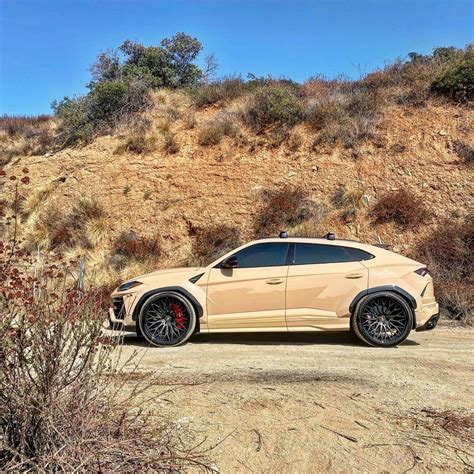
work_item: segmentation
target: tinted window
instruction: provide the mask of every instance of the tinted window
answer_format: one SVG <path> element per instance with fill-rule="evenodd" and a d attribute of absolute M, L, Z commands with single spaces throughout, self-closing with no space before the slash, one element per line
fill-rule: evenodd
<path fill-rule="evenodd" d="M 346 252 L 350 255 L 352 261 L 357 261 L 368 260 L 374 257 L 373 255 L 369 253 L 359 249 L 347 247 L 345 247 Z"/>
<path fill-rule="evenodd" d="M 333 263 L 340 262 L 347 262 L 352 260 L 344 249 L 343 247 L 326 245 L 312 244 L 296 244 L 294 263 L 298 265 L 311 264 Z"/>
<path fill-rule="evenodd" d="M 236 253 L 238 261 L 238 268 L 268 267 L 269 266 L 281 266 L 285 265 L 286 256 L 288 251 L 289 244 L 279 243 L 264 243 L 258 244 L 246 248 Z"/>

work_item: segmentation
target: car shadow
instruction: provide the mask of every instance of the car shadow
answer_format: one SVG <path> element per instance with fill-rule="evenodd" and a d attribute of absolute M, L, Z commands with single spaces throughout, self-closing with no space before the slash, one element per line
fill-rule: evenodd
<path fill-rule="evenodd" d="M 292 346 L 301 345 L 334 345 L 358 347 L 369 347 L 361 341 L 351 332 L 314 332 L 312 333 L 245 333 L 197 334 L 191 337 L 187 344 L 207 345 L 222 344 L 245 345 L 261 346 L 284 345 Z M 128 346 L 151 347 L 148 342 L 134 333 L 123 333 L 123 344 Z M 415 341 L 407 339 L 399 346 L 417 346 L 420 344 Z"/>

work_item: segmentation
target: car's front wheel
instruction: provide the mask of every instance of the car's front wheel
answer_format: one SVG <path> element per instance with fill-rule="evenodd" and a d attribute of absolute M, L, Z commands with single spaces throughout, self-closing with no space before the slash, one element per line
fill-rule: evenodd
<path fill-rule="evenodd" d="M 138 322 L 138 326 L 143 337 L 150 343 L 156 346 L 176 346 L 185 343 L 193 333 L 196 326 L 196 313 L 192 304 L 184 296 L 177 292 L 171 291 L 166 291 L 152 295 L 145 303 L 141 309 Z"/>
<path fill-rule="evenodd" d="M 387 292 L 381 292 L 368 295 L 361 299 L 357 305 L 352 317 L 352 327 L 357 336 L 366 343 L 373 346 L 386 347 L 392 347 L 397 345 L 404 341 L 408 336 L 413 326 L 414 317 L 412 309 L 404 299 L 395 293 Z"/>

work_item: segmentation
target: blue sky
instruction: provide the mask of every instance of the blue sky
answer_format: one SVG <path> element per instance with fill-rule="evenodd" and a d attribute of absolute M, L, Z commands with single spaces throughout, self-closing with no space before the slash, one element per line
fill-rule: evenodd
<path fill-rule="evenodd" d="M 159 43 L 162 38 L 181 30 L 200 39 L 207 53 L 214 53 L 218 61 L 220 75 L 233 73 L 284 76 L 300 81 L 318 73 L 330 76 L 341 73 L 355 77 L 383 65 L 388 60 L 403 56 L 412 51 L 427 53 L 437 46 L 463 46 L 473 41 L 473 2 L 469 0 L 259 0 L 56 0 L 0 0 L 0 114 L 28 114 L 49 113 L 52 100 L 85 92 L 89 76 L 88 68 L 100 51 L 118 46 L 127 38 L 137 40 L 147 45 Z"/>

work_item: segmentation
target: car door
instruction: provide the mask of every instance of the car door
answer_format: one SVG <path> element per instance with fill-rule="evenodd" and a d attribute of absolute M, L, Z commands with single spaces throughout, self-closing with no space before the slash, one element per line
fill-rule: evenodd
<path fill-rule="evenodd" d="M 355 296 L 360 292 L 368 288 L 368 269 L 360 262 L 364 259 L 373 258 L 370 254 L 359 249 L 345 248 L 343 246 L 305 243 L 296 243 L 287 279 L 286 312 L 287 325 L 290 331 L 307 330 L 325 330 L 349 328 L 348 319 L 350 315 L 349 306 Z"/>
<path fill-rule="evenodd" d="M 235 253 L 238 263 L 236 268 L 229 269 L 223 268 L 219 264 L 209 272 L 207 291 L 207 302 L 208 324 L 209 331 L 215 332 L 238 331 L 286 331 L 285 308 L 285 293 L 288 268 L 286 261 L 289 248 L 289 243 L 267 242 L 254 244 Z"/>

